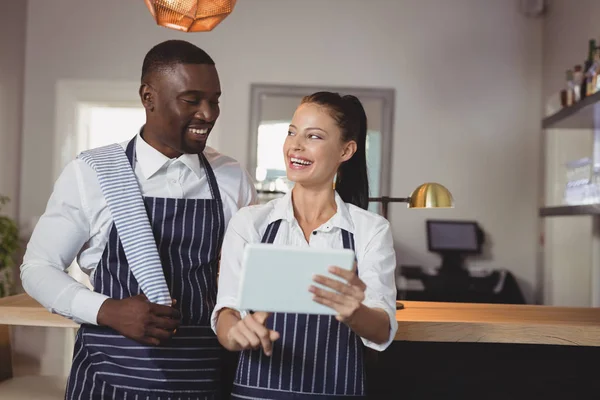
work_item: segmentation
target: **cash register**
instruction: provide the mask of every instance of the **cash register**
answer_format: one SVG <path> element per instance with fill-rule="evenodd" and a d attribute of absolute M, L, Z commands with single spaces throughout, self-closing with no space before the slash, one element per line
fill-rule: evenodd
<path fill-rule="evenodd" d="M 441 266 L 434 268 L 423 268 L 419 266 L 400 266 L 401 283 L 398 288 L 398 298 L 406 300 L 482 303 L 524 304 L 525 300 L 514 276 L 510 271 L 502 269 L 471 269 L 466 267 L 466 259 L 470 256 L 480 255 L 485 241 L 485 236 L 484 232 L 476 221 L 439 220 L 426 220 L 427 244 L 428 250 L 439 255 L 441 259 Z"/>

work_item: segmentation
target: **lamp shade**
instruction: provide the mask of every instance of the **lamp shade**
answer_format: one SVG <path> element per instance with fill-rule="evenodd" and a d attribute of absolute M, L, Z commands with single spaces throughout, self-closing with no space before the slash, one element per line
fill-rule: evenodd
<path fill-rule="evenodd" d="M 233 10 L 236 0 L 144 0 L 147 6 L 158 25 L 177 30 L 187 32 L 191 32 L 210 31 L 227 17 Z"/>
<path fill-rule="evenodd" d="M 454 203 L 452 195 L 449 190 L 442 185 L 437 183 L 424 183 L 415 189 L 410 196 L 408 203 L 408 208 L 450 208 L 454 207 Z"/>

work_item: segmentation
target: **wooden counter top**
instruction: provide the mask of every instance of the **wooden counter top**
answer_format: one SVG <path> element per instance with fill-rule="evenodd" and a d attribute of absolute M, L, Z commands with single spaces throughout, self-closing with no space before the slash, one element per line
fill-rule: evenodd
<path fill-rule="evenodd" d="M 399 325 L 395 340 L 400 341 L 462 342 L 543 344 L 589 346 L 600 346 L 600 308 L 574 308 L 526 305 L 507 305 L 402 301 L 405 308 L 397 311 L 396 316 Z M 79 326 L 72 321 L 58 315 L 51 314 L 38 303 L 26 294 L 23 294 L 0 299 L 0 325 L 22 325 L 73 328 Z"/>
<path fill-rule="evenodd" d="M 45 327 L 77 328 L 78 324 L 70 320 L 59 315 L 53 314 L 48 311 L 32 298 L 25 294 L 21 294 L 4 298 L 0 298 L 0 325 L 40 326 Z"/>
<path fill-rule="evenodd" d="M 580 308 L 522 305 L 477 304 L 469 303 L 446 303 L 402 301 L 405 308 L 397 311 L 396 316 L 399 325 L 395 340 L 408 341 L 505 343 L 593 346 L 600 346 L 600 308 Z"/>

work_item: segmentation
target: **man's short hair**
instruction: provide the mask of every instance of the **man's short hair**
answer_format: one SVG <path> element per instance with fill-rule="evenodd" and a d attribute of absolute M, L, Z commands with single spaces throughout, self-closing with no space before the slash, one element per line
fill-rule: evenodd
<path fill-rule="evenodd" d="M 202 64 L 215 65 L 213 59 L 203 50 L 193 44 L 183 40 L 169 40 L 158 44 L 148 51 L 143 62 L 141 80 L 143 81 L 151 74 L 164 71 L 178 64 Z"/>

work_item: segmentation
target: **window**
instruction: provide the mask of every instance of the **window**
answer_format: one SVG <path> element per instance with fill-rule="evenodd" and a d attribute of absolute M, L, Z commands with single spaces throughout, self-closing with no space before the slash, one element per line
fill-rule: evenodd
<path fill-rule="evenodd" d="M 265 196 L 269 192 L 287 193 L 292 188 L 293 184 L 287 180 L 285 162 L 283 154 L 283 147 L 287 134 L 290 121 L 266 121 L 261 123 L 258 129 L 257 158 L 256 178 L 257 184 L 257 189 L 261 192 L 261 196 Z"/>
<path fill-rule="evenodd" d="M 78 110 L 79 119 L 78 142 L 78 150 L 81 151 L 88 149 L 99 147 L 114 143 L 119 143 L 130 139 L 137 134 L 145 122 L 145 109 L 140 106 L 122 106 L 100 105 L 88 104 L 84 103 L 79 105 Z"/>

